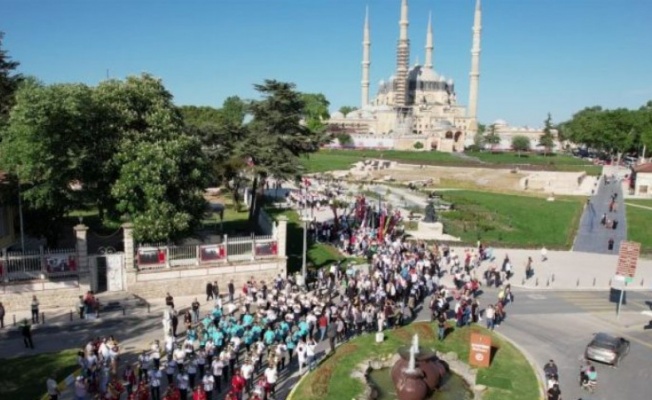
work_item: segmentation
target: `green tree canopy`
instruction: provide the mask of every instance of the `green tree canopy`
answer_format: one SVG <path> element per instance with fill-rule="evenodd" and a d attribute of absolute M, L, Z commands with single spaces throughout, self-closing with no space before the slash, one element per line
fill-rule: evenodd
<path fill-rule="evenodd" d="M 544 154 L 548 154 L 551 153 L 554 146 L 554 136 L 552 132 L 553 127 L 551 114 L 549 112 L 544 123 L 544 127 L 542 135 L 540 136 L 539 143 L 540 146 L 544 147 Z"/>
<path fill-rule="evenodd" d="M 311 131 L 323 131 L 325 128 L 323 120 L 324 121 L 330 118 L 328 108 L 329 110 L 330 103 L 322 93 L 304 93 L 300 95 L 304 104 L 303 107 L 303 115 L 306 124 Z"/>
<path fill-rule="evenodd" d="M 346 116 L 349 113 L 353 111 L 357 110 L 357 107 L 351 106 L 343 106 L 339 108 L 339 112 Z"/>
<path fill-rule="evenodd" d="M 492 148 L 496 145 L 500 144 L 501 140 L 500 136 L 497 132 L 495 124 L 491 124 L 488 131 L 484 136 L 484 143 L 489 144 Z"/>
<path fill-rule="evenodd" d="M 10 108 L 14 105 L 14 94 L 23 78 L 22 76 L 14 71 L 19 67 L 19 62 L 11 59 L 6 50 L 4 50 L 2 44 L 4 36 L 4 33 L 0 31 L 0 128 L 8 116 Z"/>
<path fill-rule="evenodd" d="M 519 157 L 521 152 L 525 152 L 530 150 L 531 144 L 530 139 L 526 136 L 521 135 L 517 135 L 513 137 L 512 136 L 511 145 L 513 150 L 518 152 Z"/>

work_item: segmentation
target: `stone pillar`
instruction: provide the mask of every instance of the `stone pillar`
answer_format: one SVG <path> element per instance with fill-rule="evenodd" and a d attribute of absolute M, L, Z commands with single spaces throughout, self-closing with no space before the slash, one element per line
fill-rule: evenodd
<path fill-rule="evenodd" d="M 275 238 L 277 241 L 277 255 L 280 257 L 286 257 L 287 239 L 287 227 L 288 221 L 287 217 L 282 215 L 278 219 Z"/>
<path fill-rule="evenodd" d="M 122 225 L 123 231 L 123 238 L 125 257 L 125 267 L 126 271 L 136 271 L 135 258 L 134 248 L 133 229 L 133 223 L 125 223 Z"/>
<path fill-rule="evenodd" d="M 89 268 L 87 237 L 88 227 L 81 223 L 73 227 L 74 228 L 76 240 L 76 249 L 78 261 L 78 270 L 81 272 L 88 272 Z"/>

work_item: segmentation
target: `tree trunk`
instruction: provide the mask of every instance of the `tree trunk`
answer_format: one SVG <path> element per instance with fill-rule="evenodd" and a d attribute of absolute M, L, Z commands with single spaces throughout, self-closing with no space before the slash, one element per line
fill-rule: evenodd
<path fill-rule="evenodd" d="M 250 209 L 250 228 L 252 233 L 258 231 L 258 223 L 259 215 L 263 205 L 264 201 L 264 194 L 266 178 L 261 176 L 253 193 L 253 197 L 252 206 Z"/>

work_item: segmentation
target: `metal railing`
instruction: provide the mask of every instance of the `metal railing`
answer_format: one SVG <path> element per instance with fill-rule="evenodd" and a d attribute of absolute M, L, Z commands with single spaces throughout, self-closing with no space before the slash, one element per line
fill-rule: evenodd
<path fill-rule="evenodd" d="M 263 235 L 265 236 L 224 237 L 221 243 L 214 243 L 194 245 L 176 245 L 154 244 L 142 245 L 138 247 L 136 258 L 138 269 L 142 271 L 158 270 L 168 268 L 197 266 L 235 261 L 245 261 L 277 257 L 278 253 L 278 243 L 274 235 Z"/>
<path fill-rule="evenodd" d="M 0 280 L 6 282 L 28 281 L 33 280 L 64 278 L 79 275 L 79 263 L 78 256 L 75 249 L 41 249 L 39 250 L 20 252 L 7 252 L 4 257 L 0 258 Z"/>

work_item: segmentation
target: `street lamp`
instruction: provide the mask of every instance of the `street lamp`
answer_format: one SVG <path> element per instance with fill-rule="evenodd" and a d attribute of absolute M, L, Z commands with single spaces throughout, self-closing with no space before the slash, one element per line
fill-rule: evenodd
<path fill-rule="evenodd" d="M 303 240 L 302 263 L 302 270 L 303 284 L 306 285 L 307 283 L 307 265 L 306 261 L 307 255 L 307 226 L 311 219 L 305 212 L 305 207 L 301 215 L 301 220 L 303 223 Z"/>

